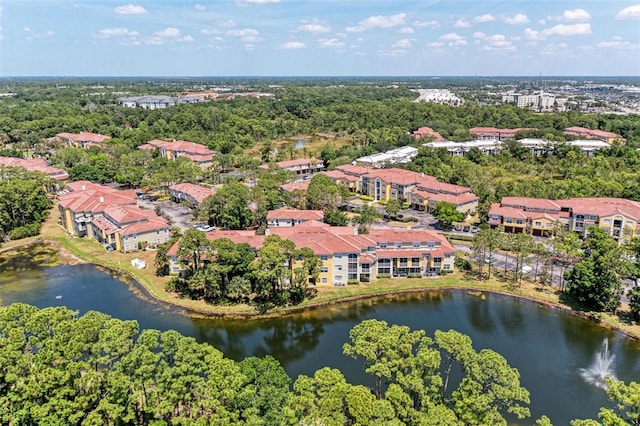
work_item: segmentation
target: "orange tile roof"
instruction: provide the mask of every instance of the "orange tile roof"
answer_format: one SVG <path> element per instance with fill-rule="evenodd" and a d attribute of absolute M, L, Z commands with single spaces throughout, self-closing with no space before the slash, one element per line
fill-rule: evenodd
<path fill-rule="evenodd" d="M 140 222 L 129 225 L 124 228 L 120 233 L 122 236 L 136 234 L 142 234 L 159 230 L 169 229 L 169 224 L 164 218 L 157 216 L 153 218 L 148 218 L 148 220 L 144 222 Z"/>
<path fill-rule="evenodd" d="M 118 230 L 116 226 L 109 221 L 103 217 L 102 216 L 93 219 L 92 222 L 95 226 L 103 231 L 108 235 L 116 234 L 117 230 Z"/>
<path fill-rule="evenodd" d="M 509 206 L 514 207 L 533 208 L 551 210 L 555 210 L 559 212 L 561 208 L 559 204 L 551 200 L 545 199 L 532 198 L 524 197 L 502 197 L 501 205 L 506 207 Z"/>
<path fill-rule="evenodd" d="M 322 167 L 323 163 L 323 160 L 314 158 L 299 158 L 301 159 L 286 160 L 275 163 L 281 168 L 287 168 L 291 167 L 308 165 L 313 164 Z"/>
<path fill-rule="evenodd" d="M 272 210 L 267 212 L 267 219 L 270 220 L 280 219 L 303 220 L 307 221 L 310 220 L 315 220 L 319 221 L 323 220 L 324 216 L 324 212 L 321 210 L 304 210 L 288 209 L 282 208 L 280 209 Z"/>
<path fill-rule="evenodd" d="M 433 136 L 435 141 L 443 141 L 445 140 L 439 132 L 435 131 L 431 128 L 426 126 L 420 128 L 413 132 L 413 135 L 417 137 L 429 137 Z"/>
<path fill-rule="evenodd" d="M 136 221 L 142 221 L 147 220 L 148 217 L 143 212 L 137 205 L 119 205 L 115 206 L 109 207 L 104 210 L 104 214 L 108 216 L 115 221 L 117 225 L 122 226 L 125 224 Z"/>
<path fill-rule="evenodd" d="M 212 155 L 216 153 L 203 145 L 197 143 L 179 140 L 171 142 L 155 139 L 137 148 L 142 149 L 149 149 L 149 146 L 152 147 L 164 148 L 166 150 L 188 154 L 201 155 Z M 140 148 L 140 147 L 144 146 L 144 148 Z"/>
<path fill-rule="evenodd" d="M 99 134 L 88 132 L 80 132 L 79 134 L 75 134 L 66 132 L 62 132 L 55 135 L 55 137 L 64 139 L 68 139 L 80 142 L 89 142 L 93 144 L 99 144 L 106 140 L 111 139 L 111 137 Z"/>
<path fill-rule="evenodd" d="M 68 173 L 64 170 L 50 166 L 44 159 L 37 158 L 31 159 L 25 159 L 13 157 L 8 157 L 0 156 L 0 166 L 11 167 L 20 167 L 24 168 L 28 171 L 35 171 L 40 172 L 56 180 L 65 180 L 69 178 Z"/>
<path fill-rule="evenodd" d="M 293 182 L 295 183 L 291 183 L 280 185 L 280 189 L 286 192 L 292 192 L 296 190 L 299 190 L 305 192 L 307 191 L 309 184 L 309 182 Z"/>
<path fill-rule="evenodd" d="M 346 165 L 337 166 L 335 169 L 342 172 L 350 175 L 361 176 L 370 172 L 370 169 L 366 167 L 353 165 L 351 164 L 344 164 Z"/>
<path fill-rule="evenodd" d="M 396 168 L 390 168 L 388 169 L 369 169 L 369 172 L 363 176 L 372 179 L 377 178 L 388 183 L 394 183 L 406 186 L 408 185 L 417 184 L 422 178 L 421 174 L 408 170 Z"/>
<path fill-rule="evenodd" d="M 170 190 L 180 192 L 188 195 L 195 199 L 199 203 L 200 203 L 209 196 L 214 195 L 215 191 L 211 189 L 198 185 L 190 183 L 181 183 L 179 184 L 171 185 L 169 188 Z"/>

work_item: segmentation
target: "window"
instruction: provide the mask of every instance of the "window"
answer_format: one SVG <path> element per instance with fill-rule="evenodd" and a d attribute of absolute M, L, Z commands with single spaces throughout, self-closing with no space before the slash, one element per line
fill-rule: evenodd
<path fill-rule="evenodd" d="M 413 248 L 420 248 L 420 243 L 418 242 L 413 242 Z"/>
<path fill-rule="evenodd" d="M 358 258 L 357 254 L 349 254 L 348 257 L 349 262 L 353 262 L 357 261 L 357 256 Z"/>
<path fill-rule="evenodd" d="M 324 266 L 320 267 L 320 272 L 323 273 L 327 273 L 328 271 L 328 267 Z"/>
<path fill-rule="evenodd" d="M 610 224 L 610 219 L 605 219 L 602 221 L 606 224 Z"/>
<path fill-rule="evenodd" d="M 334 259 L 341 259 L 342 257 L 342 255 L 340 254 L 334 254 Z"/>
<path fill-rule="evenodd" d="M 505 222 L 510 224 L 514 221 L 510 218 L 508 218 L 505 220 Z"/>
<path fill-rule="evenodd" d="M 516 222 L 516 224 L 522 224 L 523 222 L 523 220 L 521 219 L 517 219 Z"/>
<path fill-rule="evenodd" d="M 322 283 L 325 284 L 327 283 L 327 278 L 325 277 L 324 276 L 321 280 Z"/>
<path fill-rule="evenodd" d="M 341 275 L 335 275 L 334 278 L 334 282 L 342 282 L 342 280 L 343 276 Z"/>
<path fill-rule="evenodd" d="M 413 257 L 412 260 L 412 264 L 415 265 L 419 264 L 420 260 L 420 258 L 418 257 Z"/>
<path fill-rule="evenodd" d="M 340 264 L 334 266 L 334 270 L 338 271 L 342 271 L 342 265 L 338 265 Z"/>
<path fill-rule="evenodd" d="M 402 243 L 400 242 L 395 242 L 394 245 L 395 248 L 400 248 L 402 247 Z"/>
<path fill-rule="evenodd" d="M 321 261 L 326 261 L 328 260 L 328 256 L 326 255 L 321 255 L 320 257 Z"/>
<path fill-rule="evenodd" d="M 431 241 L 429 242 L 427 242 L 427 247 L 431 249 L 435 248 L 435 242 Z"/>
<path fill-rule="evenodd" d="M 387 248 L 387 243 L 385 242 L 380 242 L 379 244 L 380 248 Z"/>
<path fill-rule="evenodd" d="M 535 226 L 539 227 L 543 225 L 542 224 L 541 221 L 535 221 Z"/>
<path fill-rule="evenodd" d="M 443 267 L 443 269 L 448 269 L 446 270 L 452 269 L 450 264 L 444 264 Z"/>
<path fill-rule="evenodd" d="M 367 248 L 367 252 L 375 252 L 375 247 L 373 246 L 368 246 Z"/>

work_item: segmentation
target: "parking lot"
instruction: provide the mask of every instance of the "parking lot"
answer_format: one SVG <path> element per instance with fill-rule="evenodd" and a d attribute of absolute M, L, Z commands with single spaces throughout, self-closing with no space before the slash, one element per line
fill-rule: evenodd
<path fill-rule="evenodd" d="M 157 201 L 143 200 L 139 199 L 138 203 L 140 207 L 153 210 L 157 207 L 159 207 L 162 213 L 170 218 L 172 223 L 171 226 L 176 226 L 181 228 L 182 232 L 194 226 L 193 225 L 194 217 L 192 209 L 181 204 L 170 201 Z"/>

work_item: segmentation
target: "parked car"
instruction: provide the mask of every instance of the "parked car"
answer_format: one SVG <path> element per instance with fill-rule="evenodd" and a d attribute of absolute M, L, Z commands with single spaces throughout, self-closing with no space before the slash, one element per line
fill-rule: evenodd
<path fill-rule="evenodd" d="M 474 226 L 472 227 L 471 228 L 471 232 L 473 233 L 477 233 L 479 229 L 477 228 L 479 227 Z"/>
<path fill-rule="evenodd" d="M 463 232 L 468 232 L 470 231 L 470 227 L 469 225 L 465 225 L 463 228 Z"/>
<path fill-rule="evenodd" d="M 461 231 L 462 228 L 461 225 L 455 225 L 455 231 Z"/>
<path fill-rule="evenodd" d="M 196 227 L 196 229 L 197 229 L 204 232 L 210 232 L 215 230 L 215 226 L 203 225 Z"/>

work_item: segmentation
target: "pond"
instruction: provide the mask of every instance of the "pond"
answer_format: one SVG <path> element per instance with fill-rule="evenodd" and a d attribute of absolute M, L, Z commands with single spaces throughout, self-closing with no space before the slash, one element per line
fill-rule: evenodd
<path fill-rule="evenodd" d="M 425 330 L 428 336 L 433 336 L 435 329 L 455 329 L 472 337 L 475 349 L 490 348 L 502 354 L 510 364 L 520 371 L 522 384 L 531 392 L 532 417 L 522 424 L 530 424 L 542 414 L 548 415 L 555 424 L 567 424 L 573 418 L 596 418 L 599 407 L 609 404 L 604 390 L 585 380 L 582 375 L 596 360 L 606 340 L 610 353 L 611 368 L 619 379 L 639 381 L 640 375 L 640 343 L 613 331 L 599 327 L 593 323 L 562 311 L 543 307 L 535 303 L 502 295 L 486 294 L 486 300 L 463 291 L 431 291 L 404 296 L 380 298 L 326 307 L 279 319 L 234 321 L 217 319 L 197 319 L 189 317 L 187 312 L 152 300 L 136 282 L 126 282 L 91 265 L 38 267 L 13 261 L 10 270 L 0 270 L 0 297 L 4 303 L 23 302 L 42 307 L 63 305 L 83 313 L 89 310 L 98 310 L 117 318 L 138 320 L 141 328 L 174 329 L 201 342 L 208 342 L 236 361 L 248 356 L 271 354 L 281 362 L 290 376 L 295 379 L 299 374 L 311 375 L 318 369 L 325 366 L 339 368 L 352 383 L 372 384 L 370 378 L 363 374 L 360 362 L 342 355 L 342 346 L 348 339 L 349 330 L 360 321 L 371 318 Z"/>

